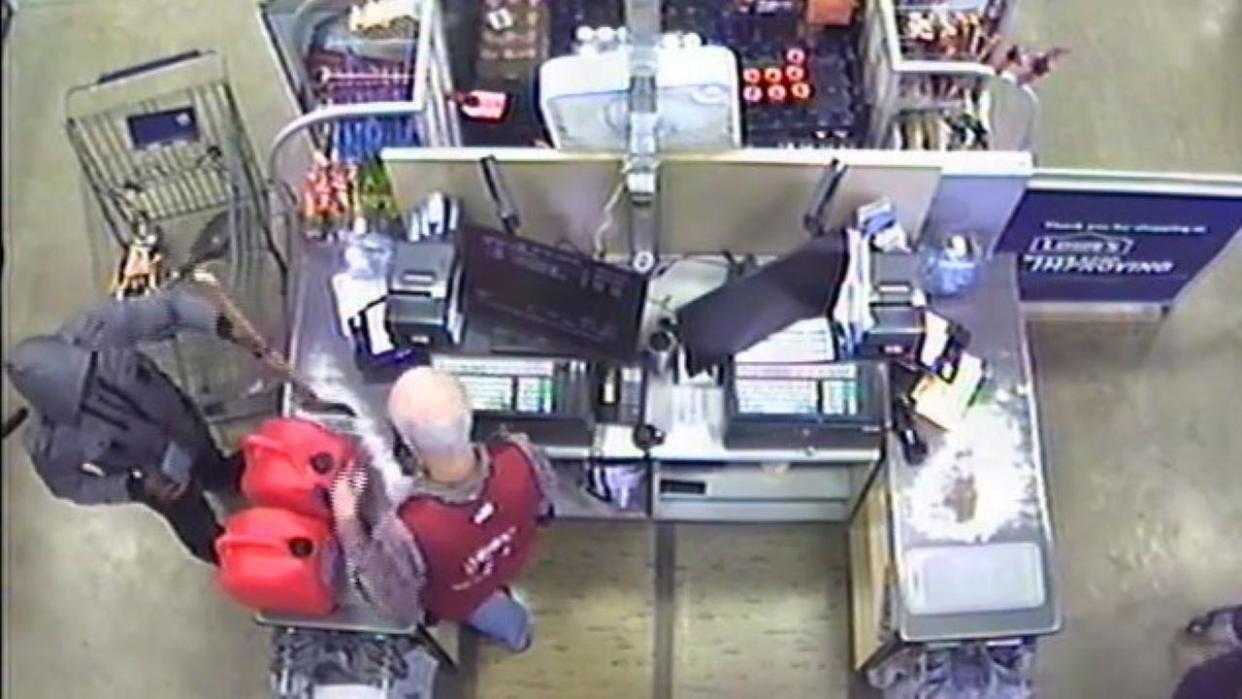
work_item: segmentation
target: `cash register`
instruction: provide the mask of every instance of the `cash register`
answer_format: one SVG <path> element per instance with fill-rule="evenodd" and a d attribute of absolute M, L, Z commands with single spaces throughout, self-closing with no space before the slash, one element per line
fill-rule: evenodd
<path fill-rule="evenodd" d="M 836 361 L 831 324 L 825 317 L 799 321 L 729 360 L 725 374 L 726 395 L 724 444 L 737 449 L 788 446 L 808 448 L 878 448 L 883 440 L 885 380 L 883 363 L 874 361 Z"/>
<path fill-rule="evenodd" d="M 641 378 L 635 368 L 627 365 L 634 361 L 647 285 L 643 275 L 590 258 L 574 250 L 552 246 L 497 230 L 468 225 L 460 231 L 458 240 L 462 270 L 462 301 L 466 324 L 464 353 L 432 355 L 432 364 L 461 378 L 475 412 L 475 438 L 481 439 L 501 430 L 527 433 L 536 443 L 561 446 L 587 446 L 592 443 L 597 420 L 637 422 L 641 415 Z M 469 354 L 472 342 L 487 353 Z"/>

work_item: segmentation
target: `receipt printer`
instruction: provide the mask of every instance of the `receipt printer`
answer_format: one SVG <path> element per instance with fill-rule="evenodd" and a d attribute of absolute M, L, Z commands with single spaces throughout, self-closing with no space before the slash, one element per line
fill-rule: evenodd
<path fill-rule="evenodd" d="M 870 358 L 908 358 L 914 356 L 921 344 L 924 331 L 924 319 L 925 295 L 919 283 L 919 263 L 916 254 L 901 252 L 885 252 L 873 251 L 871 255 L 871 282 L 869 309 L 874 323 L 865 332 L 859 348 L 859 355 Z"/>
<path fill-rule="evenodd" d="M 400 346 L 438 348 L 455 345 L 460 341 L 463 323 L 457 296 L 459 274 L 454 242 L 442 239 L 403 241 L 396 244 L 389 277 L 385 319 L 385 324 L 394 342 Z"/>

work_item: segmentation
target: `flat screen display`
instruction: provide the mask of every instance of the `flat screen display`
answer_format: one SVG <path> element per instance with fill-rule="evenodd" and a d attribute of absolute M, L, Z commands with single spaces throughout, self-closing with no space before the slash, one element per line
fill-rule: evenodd
<path fill-rule="evenodd" d="M 796 321 L 823 315 L 834 305 L 845 274 L 847 255 L 843 236 L 834 234 L 814 238 L 796 250 L 765 265 L 752 273 L 734 280 L 680 308 L 677 313 L 678 331 L 687 353 L 687 368 L 694 373 L 721 363 L 730 356 L 746 349 Z"/>
<path fill-rule="evenodd" d="M 647 280 L 636 272 L 594 260 L 574 250 L 559 248 L 495 230 L 469 227 L 461 229 L 463 252 L 463 286 L 468 322 L 480 317 L 546 339 L 565 348 L 571 355 L 627 361 L 635 355 L 646 292 Z"/>

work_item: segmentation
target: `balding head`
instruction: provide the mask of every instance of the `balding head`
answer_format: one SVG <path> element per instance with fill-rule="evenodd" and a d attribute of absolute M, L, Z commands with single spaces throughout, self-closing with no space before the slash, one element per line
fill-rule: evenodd
<path fill-rule="evenodd" d="M 472 413 L 464 387 L 454 376 L 424 366 L 405 371 L 390 390 L 388 402 L 389 417 L 398 432 L 419 459 L 434 480 L 450 482 L 460 478 L 462 466 L 473 462 L 473 452 L 470 440 Z"/>

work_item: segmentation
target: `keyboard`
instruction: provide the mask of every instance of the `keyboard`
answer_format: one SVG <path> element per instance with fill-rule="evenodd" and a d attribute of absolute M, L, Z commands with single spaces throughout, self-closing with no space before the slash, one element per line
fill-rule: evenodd
<path fill-rule="evenodd" d="M 489 410 L 498 411 L 511 410 L 513 406 L 513 377 L 501 376 L 458 375 L 458 377 L 464 386 L 472 408 L 476 410 Z"/>
<path fill-rule="evenodd" d="M 806 381 L 762 379 L 756 380 L 738 379 L 735 384 L 739 412 L 750 414 L 816 414 L 819 410 L 818 390 L 816 381 Z"/>
<path fill-rule="evenodd" d="M 489 376 L 515 376 L 548 377 L 553 376 L 556 368 L 556 360 L 533 358 L 514 358 L 470 357 L 435 355 L 432 359 L 432 367 L 450 373 Z"/>
<path fill-rule="evenodd" d="M 557 407 L 556 361 L 543 359 L 458 357 L 438 355 L 432 357 L 432 367 L 453 374 L 463 383 L 473 410 L 531 413 L 552 413 Z"/>
<path fill-rule="evenodd" d="M 589 364 L 577 360 L 495 355 L 481 356 L 431 355 L 431 367 L 453 374 L 462 382 L 475 415 L 473 433 L 474 440 L 485 440 L 502 431 L 526 433 L 537 445 L 583 446 L 591 443 L 593 436 L 592 402 L 594 387 Z"/>
<path fill-rule="evenodd" d="M 737 364 L 734 368 L 734 376 L 738 378 L 751 379 L 833 380 L 854 380 L 857 375 L 857 366 L 849 363 L 822 363 L 820 364 Z"/>
<path fill-rule="evenodd" d="M 753 415 L 806 415 L 847 416 L 858 415 L 860 406 L 860 392 L 857 379 L 841 378 L 817 380 L 755 379 L 738 378 L 734 382 L 738 413 Z"/>
<path fill-rule="evenodd" d="M 883 434 L 884 410 L 887 389 L 882 364 L 875 362 L 834 362 L 811 364 L 730 364 L 726 386 L 728 394 L 724 442 L 729 448 L 818 448 L 831 447 L 879 449 Z"/>

